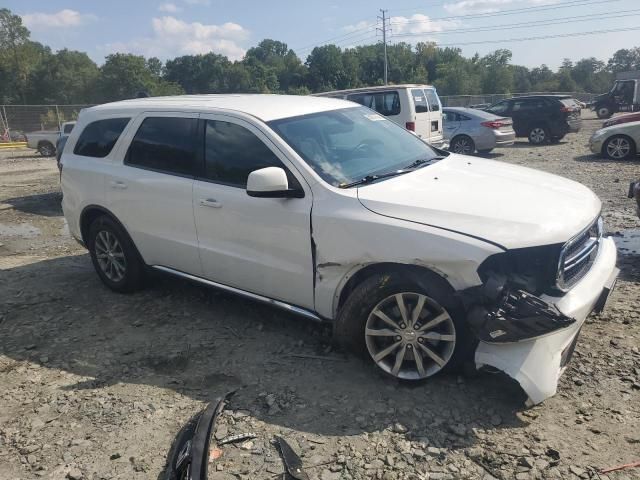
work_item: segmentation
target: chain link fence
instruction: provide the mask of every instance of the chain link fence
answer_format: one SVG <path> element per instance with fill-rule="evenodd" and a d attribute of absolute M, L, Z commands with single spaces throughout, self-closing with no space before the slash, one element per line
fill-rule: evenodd
<path fill-rule="evenodd" d="M 80 111 L 84 108 L 92 105 L 0 105 L 0 142 L 21 142 L 25 140 L 25 134 L 36 131 L 59 131 L 63 122 L 76 120 Z"/>
<path fill-rule="evenodd" d="M 59 131 L 63 122 L 76 120 L 80 111 L 93 105 L 0 105 L 0 142 L 24 142 L 25 134 L 36 131 Z M 492 104 L 504 99 L 516 96 L 543 94 L 558 94 L 569 95 L 583 102 L 588 103 L 594 98 L 595 94 L 576 92 L 526 92 L 528 93 L 504 94 L 491 94 L 444 96 L 440 97 L 444 106 L 458 106 L 467 107 L 473 105 Z"/>
<path fill-rule="evenodd" d="M 468 107 L 474 105 L 491 105 L 499 101 L 509 98 L 521 96 L 538 95 L 568 95 L 582 102 L 587 103 L 591 102 L 597 94 L 586 93 L 582 92 L 528 92 L 524 93 L 502 94 L 457 95 L 453 96 L 440 96 L 441 101 L 444 106 L 453 107 Z"/>

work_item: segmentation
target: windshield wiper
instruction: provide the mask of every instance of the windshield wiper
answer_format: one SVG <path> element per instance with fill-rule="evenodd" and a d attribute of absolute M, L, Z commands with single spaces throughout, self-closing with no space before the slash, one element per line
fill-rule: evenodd
<path fill-rule="evenodd" d="M 403 170 L 398 170 L 381 174 L 368 175 L 361 179 L 350 183 L 343 183 L 339 185 L 339 188 L 349 188 L 354 186 L 368 184 L 378 180 L 407 173 L 408 173 L 412 170 L 401 169 Z"/>
<path fill-rule="evenodd" d="M 350 183 L 344 183 L 339 185 L 339 188 L 348 188 L 360 185 L 368 184 L 378 180 L 411 172 L 416 169 L 431 163 L 431 162 L 441 160 L 447 157 L 442 156 L 436 156 L 426 159 L 425 158 L 416 160 L 407 166 L 395 171 L 379 174 L 368 175 L 361 179 Z"/>
<path fill-rule="evenodd" d="M 418 168 L 431 163 L 435 161 L 441 160 L 447 157 L 441 156 L 434 156 L 436 157 L 418 159 L 403 168 L 402 170 L 409 170 Z"/>

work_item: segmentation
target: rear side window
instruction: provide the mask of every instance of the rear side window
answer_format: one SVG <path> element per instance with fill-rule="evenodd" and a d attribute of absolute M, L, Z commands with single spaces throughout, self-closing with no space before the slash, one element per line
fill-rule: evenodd
<path fill-rule="evenodd" d="M 532 110 L 541 109 L 547 106 L 545 99 L 541 98 L 537 99 L 514 100 L 513 107 L 513 112 L 524 111 L 528 111 Z"/>
<path fill-rule="evenodd" d="M 440 109 L 440 104 L 439 99 L 434 89 L 425 89 L 424 91 L 431 110 L 432 111 L 439 111 Z"/>
<path fill-rule="evenodd" d="M 387 92 L 375 92 L 351 94 L 347 96 L 348 100 L 355 102 L 372 109 L 385 116 L 392 116 L 400 114 L 401 110 L 399 93 L 396 91 L 389 91 Z"/>
<path fill-rule="evenodd" d="M 208 120 L 206 124 L 205 137 L 205 177 L 210 180 L 228 185 L 242 188 L 246 187 L 248 176 L 252 171 L 267 167 L 279 167 L 287 170 L 278 158 L 257 136 L 247 129 L 237 124 L 221 121 Z M 293 181 L 288 174 L 290 183 Z"/>
<path fill-rule="evenodd" d="M 111 119 L 99 120 L 91 123 L 86 126 L 75 145 L 74 154 L 76 155 L 99 158 L 104 158 L 110 153 L 122 132 L 131 118 L 109 118 Z"/>
<path fill-rule="evenodd" d="M 63 128 L 63 133 L 66 134 L 70 134 L 73 129 L 74 125 L 75 124 L 66 124 Z"/>
<path fill-rule="evenodd" d="M 429 111 L 428 103 L 423 90 L 419 89 L 412 89 L 411 93 L 415 108 L 416 113 L 425 113 Z"/>
<path fill-rule="evenodd" d="M 196 169 L 196 133 L 197 119 L 193 118 L 165 117 L 149 117 L 143 121 L 130 145 L 125 164 L 161 172 L 186 176 L 194 176 Z"/>
<path fill-rule="evenodd" d="M 488 108 L 487 111 L 494 114 L 498 115 L 505 114 L 509 109 L 509 102 L 505 101 L 502 101 Z"/>

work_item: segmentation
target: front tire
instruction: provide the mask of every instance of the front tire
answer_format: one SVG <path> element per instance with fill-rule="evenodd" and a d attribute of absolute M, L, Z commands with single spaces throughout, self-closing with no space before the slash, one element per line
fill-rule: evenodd
<path fill-rule="evenodd" d="M 475 151 L 475 144 L 472 138 L 465 135 L 461 135 L 456 137 L 451 141 L 449 150 L 454 153 L 458 154 L 467 155 L 472 155 Z"/>
<path fill-rule="evenodd" d="M 90 225 L 87 245 L 95 269 L 103 283 L 112 290 L 121 293 L 130 293 L 142 288 L 144 277 L 144 265 L 133 243 L 124 229 L 111 218 L 105 215 L 98 218 Z"/>
<path fill-rule="evenodd" d="M 466 326 L 463 322 L 463 312 L 454 299 L 451 291 L 429 277 L 418 279 L 403 273 L 375 274 L 365 280 L 353 290 L 340 310 L 333 328 L 336 341 L 346 348 L 368 357 L 386 374 L 401 380 L 423 380 L 440 372 L 449 370 L 460 364 L 471 350 Z"/>
<path fill-rule="evenodd" d="M 601 119 L 606 119 L 610 118 L 613 114 L 612 110 L 607 106 L 600 106 L 596 108 L 596 113 L 598 118 Z"/>
<path fill-rule="evenodd" d="M 626 160 L 632 158 L 636 153 L 636 147 L 634 143 L 630 138 L 623 135 L 617 135 L 608 139 L 603 146 L 603 154 L 608 158 L 614 160 Z"/>
<path fill-rule="evenodd" d="M 495 149 L 492 148 L 488 149 L 478 150 L 478 154 L 479 153 L 483 155 L 486 155 L 491 153 L 491 152 Z"/>
<path fill-rule="evenodd" d="M 549 132 L 545 127 L 541 126 L 534 126 L 530 131 L 528 137 L 530 143 L 534 145 L 541 145 L 547 142 L 550 138 Z"/>

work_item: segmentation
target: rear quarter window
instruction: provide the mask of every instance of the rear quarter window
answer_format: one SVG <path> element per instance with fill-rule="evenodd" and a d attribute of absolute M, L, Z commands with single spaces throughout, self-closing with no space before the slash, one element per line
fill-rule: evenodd
<path fill-rule="evenodd" d="M 385 116 L 390 116 L 399 115 L 401 112 L 400 97 L 398 91 L 387 91 L 385 92 L 374 92 L 351 94 L 347 96 L 348 100 L 355 102 L 372 109 Z"/>
<path fill-rule="evenodd" d="M 100 120 L 88 124 L 82 132 L 74 148 L 75 155 L 99 158 L 104 158 L 110 153 L 121 134 L 130 120 L 130 118 L 112 118 L 108 119 Z"/>

